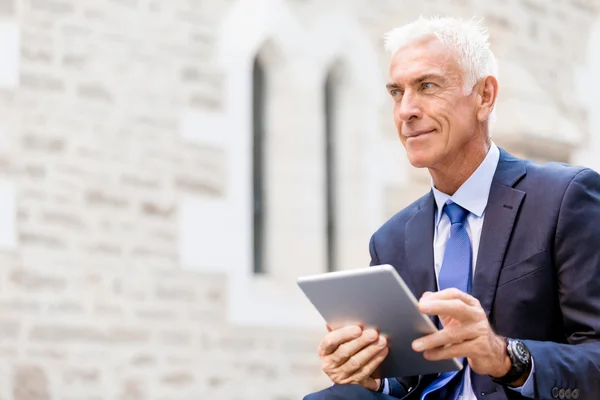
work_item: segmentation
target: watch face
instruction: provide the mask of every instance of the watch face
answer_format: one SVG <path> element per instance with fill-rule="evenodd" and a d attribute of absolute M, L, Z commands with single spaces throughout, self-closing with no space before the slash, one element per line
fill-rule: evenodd
<path fill-rule="evenodd" d="M 514 347 L 515 353 L 514 351 L 516 357 L 519 361 L 519 362 L 523 364 L 527 364 L 529 361 L 530 355 L 529 357 L 529 352 L 525 345 L 521 342 L 517 341 Z"/>

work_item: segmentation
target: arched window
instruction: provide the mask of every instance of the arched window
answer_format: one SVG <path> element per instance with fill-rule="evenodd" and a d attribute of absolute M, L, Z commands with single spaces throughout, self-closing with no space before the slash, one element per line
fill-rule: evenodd
<path fill-rule="evenodd" d="M 335 197 L 330 197 L 332 209 L 337 216 L 333 226 L 335 241 L 331 265 L 340 270 L 368 264 L 367 240 L 379 224 L 383 191 L 377 146 L 380 128 L 379 113 L 384 100 L 377 52 L 358 20 L 337 14 L 322 15 L 306 31 L 285 0 L 262 2 L 239 0 L 222 23 L 222 34 L 218 51 L 227 83 L 224 87 L 223 114 L 227 131 L 229 182 L 227 189 L 227 248 L 235 250 L 224 253 L 222 258 L 229 267 L 228 319 L 238 324 L 297 326 L 315 318 L 314 311 L 298 291 L 294 282 L 300 276 L 327 271 L 326 234 L 325 151 L 325 78 L 331 66 L 336 71 L 335 90 L 331 91 L 329 130 L 333 143 L 330 175 L 335 187 Z M 338 60 L 343 61 L 343 76 L 338 76 Z M 329 33 L 333 22 L 336 27 L 336 35 Z"/>
<path fill-rule="evenodd" d="M 252 173 L 253 196 L 252 198 L 253 206 L 253 270 L 255 274 L 262 274 L 266 273 L 265 262 L 265 229 L 266 225 L 265 220 L 266 213 L 265 178 L 265 123 L 266 117 L 265 113 L 266 109 L 266 82 L 265 71 L 258 55 L 254 59 L 252 75 Z"/>
<path fill-rule="evenodd" d="M 330 70 L 326 78 L 324 86 L 324 96 L 325 156 L 325 191 L 326 213 L 326 237 L 327 271 L 331 272 L 337 270 L 337 259 L 336 255 L 337 249 L 336 192 L 336 157 L 335 144 L 336 98 L 336 87 L 334 71 Z"/>

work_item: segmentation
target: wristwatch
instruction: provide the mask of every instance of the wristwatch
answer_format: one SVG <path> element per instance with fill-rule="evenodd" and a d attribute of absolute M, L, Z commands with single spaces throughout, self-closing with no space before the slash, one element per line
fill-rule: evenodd
<path fill-rule="evenodd" d="M 504 338 L 506 343 L 506 350 L 511 362 L 511 368 L 505 376 L 498 378 L 493 378 L 494 382 L 501 384 L 505 386 L 509 386 L 531 370 L 532 360 L 531 354 L 525 344 L 521 341 L 517 339 Z"/>

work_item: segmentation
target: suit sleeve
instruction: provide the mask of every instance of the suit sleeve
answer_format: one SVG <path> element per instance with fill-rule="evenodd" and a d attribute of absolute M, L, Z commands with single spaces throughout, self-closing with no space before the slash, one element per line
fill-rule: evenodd
<path fill-rule="evenodd" d="M 373 235 L 370 240 L 369 245 L 370 259 L 371 257 L 370 266 L 372 266 L 379 265 L 380 263 L 375 247 L 374 235 Z"/>
<path fill-rule="evenodd" d="M 554 255 L 558 286 L 558 296 L 563 318 L 565 333 L 568 344 L 534 341 L 524 341 L 532 354 L 536 367 L 534 375 L 535 391 L 539 399 L 554 399 L 557 391 L 561 388 L 577 392 L 580 399 L 600 399 L 600 175 L 591 170 L 583 170 L 574 177 L 565 191 L 559 213 L 555 237 Z"/>

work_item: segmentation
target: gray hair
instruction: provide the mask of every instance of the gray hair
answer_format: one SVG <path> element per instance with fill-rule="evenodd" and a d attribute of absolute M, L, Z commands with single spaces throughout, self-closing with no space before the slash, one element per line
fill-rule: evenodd
<path fill-rule="evenodd" d="M 451 17 L 421 17 L 418 20 L 403 26 L 394 29 L 385 35 L 385 50 L 393 56 L 402 47 L 413 42 L 432 36 L 438 40 L 445 46 L 452 49 L 456 52 L 456 59 L 463 72 L 463 78 L 465 94 L 470 94 L 475 84 L 481 79 L 488 76 L 498 77 L 498 68 L 496 59 L 490 47 L 488 30 L 482 25 L 482 19 L 478 20 L 473 19 L 466 21 Z M 493 122 L 495 115 L 493 110 L 488 122 Z"/>

